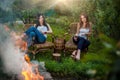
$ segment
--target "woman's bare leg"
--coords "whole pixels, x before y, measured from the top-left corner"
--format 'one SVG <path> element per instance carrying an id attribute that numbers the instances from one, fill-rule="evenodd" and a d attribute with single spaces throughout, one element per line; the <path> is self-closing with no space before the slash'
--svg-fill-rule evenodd
<path id="1" fill-rule="evenodd" d="M 76 60 L 80 60 L 80 58 L 81 50 L 79 48 L 77 51 Z"/>
<path id="2" fill-rule="evenodd" d="M 74 50 L 72 53 L 72 55 L 76 55 L 76 51 L 78 50 Z"/>
<path id="3" fill-rule="evenodd" d="M 77 50 L 74 50 L 72 53 L 71 57 L 74 59 L 75 59 Z"/>

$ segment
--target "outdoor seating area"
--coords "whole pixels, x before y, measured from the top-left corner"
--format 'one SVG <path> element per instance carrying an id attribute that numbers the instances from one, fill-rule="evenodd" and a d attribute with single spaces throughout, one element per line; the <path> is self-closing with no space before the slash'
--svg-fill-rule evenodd
<path id="1" fill-rule="evenodd" d="M 32 45 L 29 51 L 30 52 L 34 54 L 34 55 L 39 52 L 43 50 L 48 50 L 49 49 L 53 52 L 62 52 L 60 51 L 67 52 L 71 52 L 77 49 L 77 47 L 73 42 L 72 38 L 75 33 L 77 29 L 77 22 L 73 22 L 75 23 L 71 23 L 69 26 L 68 32 L 64 34 L 64 38 L 55 38 L 54 34 L 52 33 L 53 34 L 49 34 L 51 38 L 51 41 L 46 41 L 45 43 L 41 44 L 36 44 Z M 66 36 L 70 36 L 71 37 L 67 40 L 66 41 Z M 24 27 L 28 28 L 28 25 L 29 25 L 30 28 L 31 24 L 28 24 L 27 25 Z"/>
<path id="2" fill-rule="evenodd" d="M 49 49 L 53 52 L 62 52 L 60 51 L 66 52 L 70 51 L 71 52 L 77 49 L 77 47 L 73 42 L 72 38 L 75 33 L 77 29 L 77 22 L 73 22 L 75 23 L 71 23 L 69 26 L 68 32 L 65 34 L 64 33 L 64 38 L 60 37 L 62 38 L 57 37 L 59 38 L 55 38 L 54 34 L 52 33 L 53 34 L 49 34 L 51 38 L 51 41 L 46 41 L 45 43 L 39 44 L 35 44 L 30 47 L 29 52 L 33 53 L 34 55 L 39 52 L 43 50 L 48 50 Z M 34 24 L 26 24 L 25 27 L 26 29 L 33 25 Z M 66 40 L 66 36 L 70 36 L 70 39 L 68 41 Z"/>
<path id="3" fill-rule="evenodd" d="M 119 34 L 120 36 L 120 14 L 119 0 L 3 0 L 0 4 L 0 80 L 120 80 L 119 76 L 120 70 L 120 39 Z"/>

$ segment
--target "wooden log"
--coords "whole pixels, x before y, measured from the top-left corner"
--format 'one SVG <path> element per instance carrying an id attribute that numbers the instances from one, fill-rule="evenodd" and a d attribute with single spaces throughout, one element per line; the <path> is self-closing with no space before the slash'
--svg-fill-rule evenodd
<path id="1" fill-rule="evenodd" d="M 52 55 L 54 60 L 58 62 L 60 62 L 61 58 L 61 54 L 59 53 L 53 53 Z"/>

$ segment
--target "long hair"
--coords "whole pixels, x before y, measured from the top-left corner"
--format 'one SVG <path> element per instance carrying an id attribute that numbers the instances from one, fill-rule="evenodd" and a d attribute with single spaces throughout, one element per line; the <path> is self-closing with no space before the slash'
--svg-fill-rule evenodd
<path id="1" fill-rule="evenodd" d="M 83 23 L 81 19 L 81 16 L 84 16 L 86 19 L 86 23 L 85 27 L 88 28 L 86 27 L 90 27 L 90 25 L 88 17 L 86 14 L 81 14 L 80 16 L 80 20 L 79 25 L 80 23 L 80 29 L 83 25 Z"/>
<path id="2" fill-rule="evenodd" d="M 38 14 L 36 24 L 36 26 L 34 27 L 38 28 L 36 27 L 41 26 L 40 22 L 39 21 L 39 17 L 42 16 L 43 18 L 43 25 L 47 27 L 48 31 L 49 30 L 48 26 L 45 20 L 45 16 L 42 14 Z"/>

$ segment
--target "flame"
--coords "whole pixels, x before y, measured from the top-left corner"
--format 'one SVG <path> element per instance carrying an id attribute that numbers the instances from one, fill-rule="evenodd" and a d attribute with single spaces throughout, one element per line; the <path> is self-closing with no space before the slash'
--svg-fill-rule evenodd
<path id="1" fill-rule="evenodd" d="M 24 77 L 24 80 L 44 80 L 44 77 L 40 75 L 38 70 L 38 66 L 35 65 L 30 62 L 30 59 L 28 55 L 26 54 L 24 57 L 24 58 L 27 63 L 26 63 L 24 67 L 23 65 L 23 69 L 21 73 Z M 35 72 L 32 71 L 32 67 L 35 66 Z M 26 68 L 25 69 L 25 67 L 26 67 Z"/>
<path id="2" fill-rule="evenodd" d="M 26 80 L 32 80 L 30 79 L 30 75 L 27 71 L 23 70 L 25 71 L 22 71 L 22 75 L 24 75 L 25 79 Z"/>
<path id="3" fill-rule="evenodd" d="M 24 77 L 24 80 L 44 80 L 44 77 L 39 74 L 39 72 L 33 73 L 32 70 L 24 69 L 23 69 L 21 73 Z"/>
<path id="4" fill-rule="evenodd" d="M 23 51 L 27 51 L 27 42 L 26 42 L 21 39 L 18 41 L 19 45 L 18 45 L 21 50 Z"/>
<path id="5" fill-rule="evenodd" d="M 44 77 L 40 75 L 39 71 L 38 70 L 38 66 L 36 66 L 36 65 L 31 63 L 30 60 L 29 56 L 26 54 L 24 56 L 25 62 L 23 66 L 23 70 L 22 68 L 21 74 L 24 76 L 24 80 L 44 80 Z M 21 39 L 22 38 L 13 31 L 11 31 L 10 34 L 11 38 L 12 36 L 13 42 L 16 44 L 14 45 L 20 49 L 20 50 L 25 51 L 27 50 L 27 43 Z M 10 31 L 9 27 L 5 25 L 4 27 L 5 31 Z M 32 71 L 32 67 L 35 66 L 35 72 Z"/>
<path id="6" fill-rule="evenodd" d="M 30 59 L 28 55 L 26 53 L 24 57 L 24 58 L 26 62 L 30 63 Z"/>

